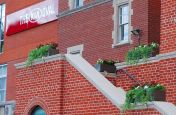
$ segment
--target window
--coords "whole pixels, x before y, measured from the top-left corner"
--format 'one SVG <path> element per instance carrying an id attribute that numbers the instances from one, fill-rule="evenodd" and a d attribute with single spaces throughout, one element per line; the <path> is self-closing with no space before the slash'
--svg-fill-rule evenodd
<path id="1" fill-rule="evenodd" d="M 5 20 L 5 4 L 1 4 L 0 7 L 0 53 L 2 53 L 4 48 L 4 34 Z"/>
<path id="2" fill-rule="evenodd" d="M 130 40 L 131 33 L 130 35 L 131 23 L 131 12 L 132 14 L 131 9 L 132 11 L 131 7 L 131 3 L 130 0 L 114 0 L 113 4 L 114 10 L 113 21 L 114 19 L 114 29 L 112 33 L 113 43 L 113 47 L 117 45 L 117 46 L 120 45 L 128 43 L 132 42 Z"/>
<path id="3" fill-rule="evenodd" d="M 0 65 L 0 102 L 4 102 L 6 97 L 6 85 L 7 71 L 7 65 Z"/>
<path id="4" fill-rule="evenodd" d="M 31 114 L 32 115 L 46 115 L 46 113 L 40 106 L 36 106 L 38 107 L 35 107 Z"/>
<path id="5" fill-rule="evenodd" d="M 5 115 L 5 107 L 0 107 L 0 115 Z"/>
<path id="6" fill-rule="evenodd" d="M 75 0 L 75 8 L 83 6 L 83 0 Z"/>
<path id="7" fill-rule="evenodd" d="M 84 5 L 84 0 L 69 0 L 69 6 L 70 10 L 80 7 Z"/>
<path id="8" fill-rule="evenodd" d="M 119 32 L 119 42 L 121 42 L 128 41 L 129 27 L 128 22 L 129 24 L 129 9 L 128 4 L 123 5 L 119 6 L 119 11 L 118 9 L 119 13 L 119 17 L 118 15 L 119 19 L 119 27 L 118 32 L 119 30 L 118 34 Z"/>

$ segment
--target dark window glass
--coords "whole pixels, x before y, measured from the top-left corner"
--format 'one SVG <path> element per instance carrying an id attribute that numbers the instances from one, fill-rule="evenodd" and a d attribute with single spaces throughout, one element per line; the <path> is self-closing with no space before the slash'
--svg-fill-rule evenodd
<path id="1" fill-rule="evenodd" d="M 5 4 L 1 4 L 0 7 L 0 53 L 3 52 L 4 46 L 4 34 L 5 20 Z"/>
<path id="2" fill-rule="evenodd" d="M 5 102 L 6 98 L 5 100 L 6 96 L 6 86 L 7 72 L 7 65 L 0 65 L 0 103 L 3 102 Z"/>
<path id="3" fill-rule="evenodd" d="M 121 5 L 119 8 L 119 38 L 120 42 L 123 41 L 128 41 L 128 37 L 129 31 L 128 33 L 129 29 L 128 31 L 129 25 L 128 26 L 129 20 L 129 8 L 128 4 L 124 4 L 126 5 Z"/>
<path id="4" fill-rule="evenodd" d="M 38 107 L 35 107 L 31 114 L 32 115 L 46 115 L 46 113 L 40 106 L 36 106 Z"/>
<path id="5" fill-rule="evenodd" d="M 83 6 L 83 0 L 75 0 L 75 7 L 78 7 Z"/>

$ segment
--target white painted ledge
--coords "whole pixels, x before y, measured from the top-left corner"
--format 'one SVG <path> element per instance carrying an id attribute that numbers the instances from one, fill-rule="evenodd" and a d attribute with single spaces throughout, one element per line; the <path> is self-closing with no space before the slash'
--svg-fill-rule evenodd
<path id="1" fill-rule="evenodd" d="M 175 112 L 176 114 L 176 106 L 173 104 L 168 102 L 160 101 L 151 101 L 153 102 L 149 102 L 145 105 L 141 104 L 139 104 L 134 108 L 131 110 L 141 110 L 151 108 L 152 110 L 152 108 L 156 110 L 162 114 L 163 115 L 176 115 Z"/>
<path id="2" fill-rule="evenodd" d="M 174 104 L 167 102 L 157 101 L 153 101 L 151 105 L 148 107 L 152 107 L 159 111 L 162 115 L 176 115 L 176 106 Z"/>
<path id="3" fill-rule="evenodd" d="M 76 55 L 66 54 L 66 60 L 75 68 L 92 84 L 93 85 L 107 98 L 115 105 L 116 105 L 120 110 L 125 101 L 126 93 L 122 88 L 118 88 L 116 87 L 108 80 L 99 72 L 90 64 L 84 59 L 79 55 Z"/>
<path id="4" fill-rule="evenodd" d="M 34 60 L 33 64 L 32 65 L 42 64 L 43 63 L 50 62 L 58 60 L 65 60 L 65 58 L 64 54 L 58 54 L 50 56 L 46 57 L 43 57 L 43 59 L 38 59 Z M 26 62 L 22 62 L 22 63 L 15 64 L 15 67 L 18 69 L 27 67 L 26 66 Z"/>
<path id="5" fill-rule="evenodd" d="M 2 107 L 8 105 L 15 105 L 15 101 L 6 101 L 4 102 L 0 102 L 0 107 Z"/>
<path id="6" fill-rule="evenodd" d="M 162 60 L 174 58 L 176 58 L 176 52 L 169 52 L 171 53 L 161 54 L 160 54 L 154 57 L 152 57 L 146 60 L 148 61 L 145 62 L 141 60 L 138 60 L 140 61 L 136 64 L 138 65 L 151 63 L 158 62 Z M 115 65 L 117 69 L 121 69 L 127 67 L 133 66 L 134 65 L 129 65 L 125 62 L 121 62 L 123 63 L 119 63 L 115 64 Z"/>
<path id="7" fill-rule="evenodd" d="M 0 110 L 0 115 L 14 115 L 15 107 L 15 101 L 7 101 L 5 102 L 0 102 L 0 106 L 1 112 Z"/>

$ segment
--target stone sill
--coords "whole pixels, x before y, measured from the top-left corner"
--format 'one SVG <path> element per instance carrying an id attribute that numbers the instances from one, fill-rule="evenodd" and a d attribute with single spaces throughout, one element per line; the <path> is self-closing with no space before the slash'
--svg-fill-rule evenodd
<path id="1" fill-rule="evenodd" d="M 171 53 L 160 54 L 154 57 L 152 57 L 146 60 L 148 61 L 145 62 L 141 60 L 138 61 L 140 62 L 136 64 L 138 65 L 129 65 L 125 62 L 120 63 L 116 64 L 115 65 L 118 71 L 118 69 L 121 69 L 127 67 L 134 66 L 138 66 L 139 65 L 152 63 L 161 61 L 162 60 L 174 58 L 176 58 L 176 52 L 169 52 Z"/>
<path id="2" fill-rule="evenodd" d="M 153 109 L 154 104 L 152 104 L 156 101 L 151 101 L 149 102 L 148 102 L 145 104 L 138 103 L 134 108 L 130 109 L 131 110 L 140 110 L 149 109 Z"/>
<path id="3" fill-rule="evenodd" d="M 15 101 L 6 101 L 4 102 L 0 102 L 0 107 L 3 107 L 7 105 L 15 105 Z"/>
<path id="4" fill-rule="evenodd" d="M 112 48 L 114 48 L 125 45 L 131 44 L 131 42 L 130 41 L 126 41 L 124 42 L 120 42 L 116 44 L 112 44 Z"/>
<path id="5" fill-rule="evenodd" d="M 117 78 L 119 76 L 117 74 L 113 73 L 104 72 L 100 72 L 102 75 L 108 78 Z"/>
<path id="6" fill-rule="evenodd" d="M 41 58 L 43 59 L 38 59 L 34 60 L 33 64 L 32 65 L 42 64 L 43 63 L 50 62 L 58 60 L 65 60 L 65 55 L 63 54 L 58 54 L 50 56 L 46 57 Z M 26 63 L 24 62 L 16 64 L 15 63 L 15 67 L 18 69 L 25 68 L 26 67 Z M 44 60 L 44 61 L 43 62 L 43 60 Z"/>

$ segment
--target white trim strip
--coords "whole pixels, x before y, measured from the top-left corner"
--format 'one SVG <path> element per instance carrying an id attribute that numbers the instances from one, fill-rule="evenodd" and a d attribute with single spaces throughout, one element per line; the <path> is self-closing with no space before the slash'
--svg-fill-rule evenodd
<path id="1" fill-rule="evenodd" d="M 116 87 L 108 80 L 99 72 L 90 64 L 83 58 L 79 55 L 76 55 L 66 54 L 66 60 L 75 68 L 92 84 L 94 86 L 108 99 L 115 105 L 117 106 L 120 110 L 125 101 L 126 96 L 126 92 L 121 88 L 120 87 Z"/>
<path id="2" fill-rule="evenodd" d="M 55 54 L 57 55 L 53 55 L 51 56 L 45 57 L 42 59 L 38 59 L 34 61 L 32 65 L 42 64 L 43 63 L 50 62 L 58 60 L 65 60 L 65 56 L 62 54 Z M 15 63 L 15 67 L 18 69 L 27 67 L 26 66 L 26 63 L 24 62 L 16 64 Z M 43 62 L 43 60 L 44 60 L 44 61 Z"/>
<path id="3" fill-rule="evenodd" d="M 8 105 L 15 105 L 16 102 L 14 101 L 8 101 L 4 102 L 0 102 L 0 107 L 2 107 Z"/>
<path id="4" fill-rule="evenodd" d="M 150 63 L 159 62 L 159 61 L 173 58 L 176 58 L 176 52 L 169 52 L 171 53 L 160 54 L 154 57 L 152 57 L 146 60 L 148 61 L 144 62 L 141 60 L 138 61 L 140 62 L 136 65 L 146 64 Z M 119 63 L 115 64 L 116 68 L 119 69 L 132 66 L 133 65 L 129 65 L 125 62 L 121 62 L 123 63 Z"/>

